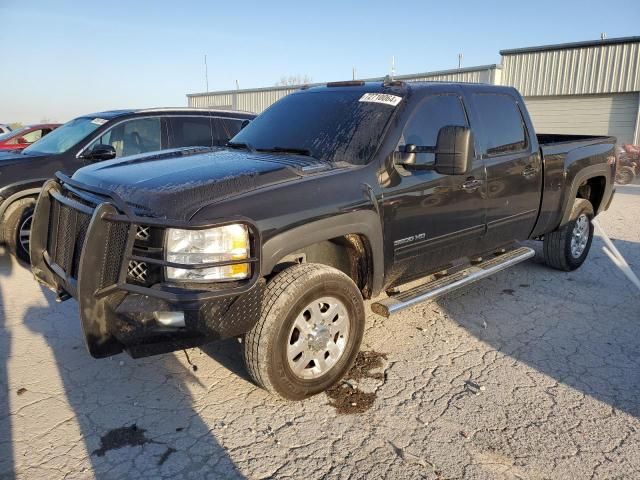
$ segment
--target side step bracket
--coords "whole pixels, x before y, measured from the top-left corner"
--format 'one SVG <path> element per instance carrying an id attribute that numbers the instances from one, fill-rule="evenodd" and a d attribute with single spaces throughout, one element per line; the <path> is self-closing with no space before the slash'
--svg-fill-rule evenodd
<path id="1" fill-rule="evenodd" d="M 526 247 L 520 247 L 463 269 L 455 273 L 439 278 L 384 299 L 378 302 L 373 303 L 371 307 L 374 312 L 387 318 L 392 314 L 419 303 L 432 300 L 474 282 L 485 278 L 493 274 L 533 257 L 536 253 L 533 249 Z"/>

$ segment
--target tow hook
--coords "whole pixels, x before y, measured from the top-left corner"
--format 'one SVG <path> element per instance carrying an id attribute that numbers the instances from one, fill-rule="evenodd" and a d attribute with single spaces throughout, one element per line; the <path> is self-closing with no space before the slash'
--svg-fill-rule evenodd
<path id="1" fill-rule="evenodd" d="M 63 289 L 59 288 L 56 292 L 56 297 L 55 302 L 60 303 L 67 300 L 71 298 L 71 295 Z"/>

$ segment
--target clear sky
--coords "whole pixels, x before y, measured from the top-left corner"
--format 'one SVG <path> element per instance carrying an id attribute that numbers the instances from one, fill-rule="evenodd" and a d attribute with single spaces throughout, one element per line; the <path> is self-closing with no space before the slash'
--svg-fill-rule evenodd
<path id="1" fill-rule="evenodd" d="M 360 78 L 388 74 L 391 56 L 395 56 L 397 75 L 457 67 L 457 53 L 464 53 L 464 67 L 500 62 L 499 49 L 596 39 L 605 31 L 609 38 L 640 35 L 640 0 L 613 0 L 590 2 L 585 0 L 473 1 L 356 1 L 341 0 L 269 2 L 237 1 L 135 1 L 0 0 L 0 122 L 37 122 L 44 118 L 64 122 L 75 116 L 95 111 L 119 108 L 186 105 L 186 93 L 205 91 L 203 56 L 208 55 L 209 90 L 234 89 L 236 79 L 241 88 L 271 86 L 285 75 L 309 75 L 315 82 L 350 79 L 354 66 Z"/>

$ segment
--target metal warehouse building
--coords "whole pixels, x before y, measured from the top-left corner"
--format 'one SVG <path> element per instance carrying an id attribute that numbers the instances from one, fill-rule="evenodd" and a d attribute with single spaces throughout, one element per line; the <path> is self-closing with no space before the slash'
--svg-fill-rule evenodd
<path id="1" fill-rule="evenodd" d="M 615 135 L 621 143 L 640 143 L 640 36 L 506 50 L 501 50 L 502 64 L 398 76 L 394 78 L 406 81 L 446 81 L 487 83 L 515 86 L 524 96 L 537 131 L 543 133 L 566 133 Z M 200 93 L 187 95 L 189 107 L 206 107 L 229 108 L 260 112 L 279 99 L 296 90 L 300 86 L 288 86 Z"/>

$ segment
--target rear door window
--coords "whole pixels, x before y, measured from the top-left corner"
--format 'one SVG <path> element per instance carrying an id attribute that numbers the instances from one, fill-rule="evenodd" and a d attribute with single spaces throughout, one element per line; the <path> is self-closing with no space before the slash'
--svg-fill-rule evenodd
<path id="1" fill-rule="evenodd" d="M 241 131 L 243 120 L 227 118 L 212 118 L 213 142 L 214 146 L 223 146 L 227 144 L 230 139 Z"/>
<path id="2" fill-rule="evenodd" d="M 194 117 L 168 117 L 168 121 L 170 128 L 170 148 L 187 147 L 194 146 L 211 147 L 213 144 L 211 129 L 211 121 L 209 117 L 201 116 L 203 117 L 192 116 Z"/>
<path id="3" fill-rule="evenodd" d="M 474 104 L 478 113 L 480 124 L 476 130 L 479 134 L 487 155 L 497 155 L 520 152 L 526 149 L 528 145 L 524 121 L 517 104 L 511 96 L 504 94 L 495 94 L 473 93 Z"/>

